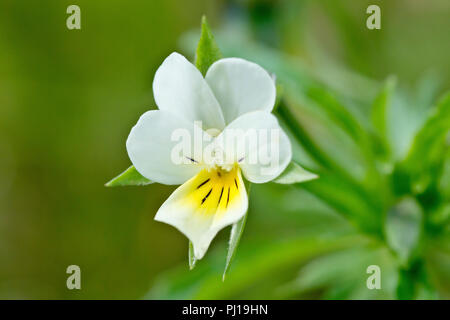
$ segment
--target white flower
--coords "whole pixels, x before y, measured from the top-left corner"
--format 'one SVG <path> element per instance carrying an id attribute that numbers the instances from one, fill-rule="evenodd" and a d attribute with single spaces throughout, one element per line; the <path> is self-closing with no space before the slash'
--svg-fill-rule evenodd
<path id="1" fill-rule="evenodd" d="M 173 185 L 181 184 L 158 210 L 155 220 L 170 224 L 186 235 L 193 244 L 195 257 L 201 260 L 218 231 L 242 218 L 248 208 L 248 199 L 241 173 L 252 183 L 263 183 L 274 179 L 284 170 L 291 160 L 291 147 L 288 137 L 280 128 L 276 119 L 271 113 L 275 102 L 276 91 L 274 82 L 268 73 L 257 64 L 238 58 L 228 58 L 220 60 L 211 65 L 205 77 L 188 60 L 178 53 L 172 53 L 157 70 L 153 83 L 154 98 L 159 109 L 144 113 L 129 134 L 126 145 L 129 156 L 134 166 L 144 177 L 159 183 Z M 194 131 L 199 129 L 196 121 L 201 121 L 204 135 L 214 141 L 224 141 L 232 130 L 269 130 L 277 133 L 278 138 L 267 141 L 257 140 L 257 144 L 244 150 L 236 150 L 222 142 L 216 144 L 227 154 L 233 153 L 232 162 L 222 162 L 213 160 L 212 164 L 204 161 L 202 157 L 196 159 L 193 153 L 183 155 L 191 161 L 175 164 L 171 157 L 171 153 L 177 142 L 173 141 L 172 133 L 181 128 L 194 135 Z M 268 170 L 260 162 L 254 163 L 245 160 L 268 149 L 277 151 L 277 163 Z M 243 133 L 238 140 L 245 143 L 249 142 L 251 135 Z M 209 135 L 206 131 L 214 133 Z M 201 153 L 206 151 L 202 148 Z"/>

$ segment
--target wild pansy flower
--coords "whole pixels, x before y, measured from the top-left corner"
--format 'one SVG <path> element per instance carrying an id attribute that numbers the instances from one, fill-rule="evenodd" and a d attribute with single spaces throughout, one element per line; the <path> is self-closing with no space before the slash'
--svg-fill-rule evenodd
<path id="1" fill-rule="evenodd" d="M 248 209 L 248 198 L 242 175 L 251 183 L 265 183 L 278 177 L 290 162 L 292 155 L 289 139 L 279 126 L 277 119 L 271 113 L 275 103 L 276 91 L 274 81 L 266 71 L 257 64 L 238 58 L 227 58 L 219 60 L 212 64 L 204 77 L 196 67 L 180 54 L 172 53 L 162 64 L 156 72 L 153 83 L 154 98 L 159 109 L 144 113 L 130 132 L 126 145 L 129 156 L 136 170 L 146 178 L 159 183 L 179 186 L 158 210 L 155 220 L 170 224 L 187 236 L 193 245 L 195 258 L 201 260 L 218 231 L 242 218 Z M 183 136 L 198 137 L 202 138 L 179 141 Z"/>

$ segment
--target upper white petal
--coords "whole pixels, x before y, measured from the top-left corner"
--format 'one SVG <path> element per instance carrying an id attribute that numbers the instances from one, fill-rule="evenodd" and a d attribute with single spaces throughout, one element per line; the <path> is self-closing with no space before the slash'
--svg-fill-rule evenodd
<path id="1" fill-rule="evenodd" d="M 187 163 L 176 164 L 174 161 L 172 153 L 175 147 L 181 143 L 181 137 L 171 134 L 178 133 L 194 136 L 194 130 L 202 130 L 193 123 L 168 112 L 157 110 L 153 110 L 145 113 L 141 116 L 137 123 L 132 129 L 128 137 L 126 144 L 128 154 L 137 171 L 147 178 L 153 181 L 164 184 L 181 184 L 199 172 L 202 168 L 201 164 L 190 161 L 186 161 Z M 195 160 L 193 143 L 195 139 L 191 139 L 189 144 L 191 147 L 184 156 L 189 157 Z"/>
<path id="2" fill-rule="evenodd" d="M 249 112 L 258 110 L 270 112 L 274 106 L 276 95 L 276 90 L 275 83 L 266 70 L 256 64 L 240 58 L 225 58 L 213 63 L 207 72 L 205 78 L 221 107 L 227 124 L 243 114 Z"/>
<path id="3" fill-rule="evenodd" d="M 195 121 L 202 121 L 205 129 L 213 128 L 221 130 L 224 128 L 225 124 L 220 106 L 208 85 L 199 70 L 183 56 L 175 52 L 166 58 L 155 74 L 153 85 L 153 91 L 155 100 L 160 110 L 171 112 L 188 120 Z"/>
<path id="4" fill-rule="evenodd" d="M 254 111 L 241 116 L 229 124 L 224 130 L 216 139 L 217 143 L 222 147 L 229 160 L 227 162 L 237 162 L 241 168 L 245 177 L 251 182 L 256 183 L 264 183 L 272 180 L 281 174 L 290 162 L 292 157 L 291 145 L 289 139 L 279 125 L 275 116 L 270 113 L 261 111 Z"/>

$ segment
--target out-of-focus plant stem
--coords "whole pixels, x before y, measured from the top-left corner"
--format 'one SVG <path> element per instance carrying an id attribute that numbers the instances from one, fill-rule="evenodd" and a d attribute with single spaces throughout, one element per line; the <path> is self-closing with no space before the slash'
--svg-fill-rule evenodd
<path id="1" fill-rule="evenodd" d="M 357 182 L 344 170 L 338 165 L 319 148 L 309 136 L 298 121 L 296 121 L 295 116 L 289 108 L 289 106 L 281 101 L 280 106 L 275 110 L 277 115 L 287 127 L 297 141 L 304 146 L 309 153 L 317 162 L 323 171 L 328 171 L 334 175 L 342 178 L 349 186 L 354 194 L 357 195 L 358 200 L 365 208 L 361 210 L 358 208 L 350 208 L 343 203 L 339 203 L 336 199 L 324 199 L 327 202 L 331 202 L 335 207 L 339 208 L 342 213 L 346 213 L 351 210 L 356 210 L 354 215 L 364 219 L 364 223 L 355 219 L 350 219 L 352 223 L 356 224 L 357 228 L 379 240 L 383 239 L 382 227 L 381 220 L 377 219 L 382 215 L 377 214 L 378 207 L 373 204 L 370 200 L 372 198 L 364 188 L 364 187 Z M 314 188 L 315 183 L 311 182 L 308 186 L 303 186 L 323 199 L 325 193 Z"/>

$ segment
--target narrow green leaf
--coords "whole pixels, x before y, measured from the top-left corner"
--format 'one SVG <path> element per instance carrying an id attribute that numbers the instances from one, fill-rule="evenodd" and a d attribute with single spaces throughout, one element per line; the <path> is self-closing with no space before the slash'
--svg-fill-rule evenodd
<path id="1" fill-rule="evenodd" d="M 291 184 L 304 182 L 319 178 L 317 177 L 319 176 L 306 170 L 292 160 L 288 166 L 280 176 L 276 178 L 273 182 L 280 184 Z"/>
<path id="2" fill-rule="evenodd" d="M 390 109 L 393 103 L 393 99 L 395 92 L 397 81 L 395 77 L 389 77 L 373 102 L 371 112 L 371 119 L 372 125 L 375 130 L 373 140 L 375 153 L 378 154 L 383 162 L 388 162 L 391 154 L 389 140 L 389 119 Z"/>
<path id="3" fill-rule="evenodd" d="M 148 179 L 144 177 L 136 170 L 134 166 L 130 166 L 129 168 L 122 173 L 105 184 L 106 187 L 127 186 L 141 186 L 146 185 L 154 183 Z"/>
<path id="4" fill-rule="evenodd" d="M 205 16 L 202 17 L 201 34 L 200 39 L 197 47 L 196 54 L 196 66 L 200 71 L 204 76 L 208 69 L 215 61 L 219 60 L 222 56 L 220 51 L 215 41 L 212 33 L 209 27 Z"/>
<path id="5" fill-rule="evenodd" d="M 284 88 L 281 84 L 277 83 L 276 84 L 276 98 L 274 107 L 272 111 L 274 114 L 280 105 L 283 97 L 284 89 Z"/>
<path id="6" fill-rule="evenodd" d="M 191 270 L 195 267 L 197 260 L 196 258 L 195 258 L 193 245 L 191 241 L 189 241 L 189 251 L 188 255 L 189 265 L 190 270 Z"/>
<path id="7" fill-rule="evenodd" d="M 248 210 L 243 217 L 236 223 L 232 227 L 230 235 L 228 251 L 227 255 L 225 268 L 223 274 L 222 280 L 224 281 L 227 273 L 231 265 L 232 260 L 233 260 L 237 250 L 237 248 L 245 226 L 248 214 Z M 247 195 L 249 195 L 250 191 L 251 184 L 246 182 L 246 187 Z"/>
<path id="8" fill-rule="evenodd" d="M 375 99 L 372 108 L 371 116 L 372 124 L 377 131 L 378 135 L 386 142 L 387 136 L 387 117 L 388 109 L 390 105 L 392 96 L 394 92 L 396 85 L 396 77 L 389 77 L 380 92 Z"/>
<path id="9" fill-rule="evenodd" d="M 233 225 L 231 231 L 227 256 L 225 268 L 223 274 L 222 280 L 225 281 L 225 278 L 228 271 L 231 265 L 232 260 L 233 260 L 236 253 L 239 242 L 245 226 L 248 213 L 249 212 L 246 212 L 243 218 Z"/>

